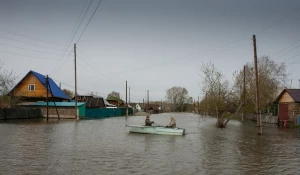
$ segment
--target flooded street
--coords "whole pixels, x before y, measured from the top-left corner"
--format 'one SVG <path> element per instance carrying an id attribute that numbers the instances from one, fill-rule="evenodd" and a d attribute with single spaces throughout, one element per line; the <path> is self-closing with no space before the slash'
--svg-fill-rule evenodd
<path id="1" fill-rule="evenodd" d="M 59 121 L 55 120 L 32 120 L 0 121 L 0 174 L 130 174 L 273 174 L 277 173 L 284 174 L 295 174 L 300 171 L 299 163 L 300 159 L 300 134 L 298 129 L 289 129 L 279 128 L 273 124 L 263 124 L 263 135 L 258 136 L 256 132 L 256 122 L 246 122 L 230 121 L 226 129 L 214 128 L 215 119 L 211 118 L 206 118 L 200 121 L 197 115 L 186 113 L 179 113 L 175 114 L 160 114 L 152 115 L 150 119 L 161 125 L 168 125 L 170 115 L 175 117 L 178 127 L 186 129 L 186 136 L 173 136 L 127 133 L 126 124 L 143 124 L 146 116 L 133 116 L 128 118 L 118 117 L 95 120 L 68 121 L 64 120 Z"/>

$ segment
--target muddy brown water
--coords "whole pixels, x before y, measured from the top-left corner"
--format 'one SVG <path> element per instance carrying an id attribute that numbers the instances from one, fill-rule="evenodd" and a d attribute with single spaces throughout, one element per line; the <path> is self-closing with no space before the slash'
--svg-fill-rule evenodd
<path id="1" fill-rule="evenodd" d="M 296 129 L 289 129 L 279 128 L 273 124 L 263 124 L 263 135 L 258 136 L 256 132 L 256 123 L 247 121 L 243 123 L 236 121 L 230 121 L 226 129 L 214 128 L 215 119 L 208 117 L 200 121 L 197 115 L 186 113 L 153 114 L 150 119 L 161 125 L 167 125 L 170 116 L 174 116 L 179 127 L 186 128 L 186 136 L 171 136 L 128 133 L 125 124 L 143 124 L 146 116 L 133 116 L 128 118 L 118 117 L 94 120 L 82 120 L 78 121 L 68 120 L 49 120 L 47 124 L 46 120 L 13 120 L 0 122 L 0 174 L 130 174 L 238 174 L 298 174 L 300 170 L 300 131 Z"/>

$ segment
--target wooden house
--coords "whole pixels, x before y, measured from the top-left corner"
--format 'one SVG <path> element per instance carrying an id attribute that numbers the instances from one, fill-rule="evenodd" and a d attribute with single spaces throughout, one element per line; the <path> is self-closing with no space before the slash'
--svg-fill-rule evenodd
<path id="1" fill-rule="evenodd" d="M 274 102 L 278 104 L 278 120 L 281 121 L 286 121 L 291 122 L 295 124 L 298 123 L 298 117 L 300 114 L 300 89 L 284 89 L 280 94 L 275 100 Z"/>
<path id="2" fill-rule="evenodd" d="M 106 99 L 106 101 L 113 105 L 114 105 L 118 107 L 125 107 L 126 106 L 125 102 L 121 99 L 116 97 L 110 97 Z"/>
<path id="3" fill-rule="evenodd" d="M 90 94 L 92 95 L 78 95 L 77 97 L 77 101 L 80 102 L 85 102 L 86 104 L 86 108 L 104 108 L 106 107 L 105 103 L 104 98 L 99 96 L 94 95 Z M 75 100 L 74 96 L 72 99 L 73 100 Z"/>
<path id="4" fill-rule="evenodd" d="M 48 95 L 48 100 L 51 101 L 60 101 L 60 102 L 69 100 L 69 98 L 57 85 L 51 78 L 48 78 L 48 89 L 47 86 L 47 77 L 31 70 L 24 77 L 9 93 L 10 96 L 20 98 L 20 100 L 25 101 L 31 102 L 40 101 L 46 101 L 47 97 L 47 93 Z"/>

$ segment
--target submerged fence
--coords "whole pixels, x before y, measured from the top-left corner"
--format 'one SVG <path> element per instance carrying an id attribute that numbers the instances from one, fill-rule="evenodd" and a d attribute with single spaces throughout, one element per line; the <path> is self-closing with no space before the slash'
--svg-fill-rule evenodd
<path id="1" fill-rule="evenodd" d="M 85 114 L 85 118 L 103 118 L 117 116 L 122 116 L 126 115 L 126 108 L 86 108 Z M 128 108 L 128 115 L 133 114 L 133 110 L 132 108 Z"/>
<path id="2" fill-rule="evenodd" d="M 41 110 L 42 109 L 36 108 L 0 108 L 0 120 L 13 119 L 24 119 L 35 118 L 39 118 L 43 117 Z"/>

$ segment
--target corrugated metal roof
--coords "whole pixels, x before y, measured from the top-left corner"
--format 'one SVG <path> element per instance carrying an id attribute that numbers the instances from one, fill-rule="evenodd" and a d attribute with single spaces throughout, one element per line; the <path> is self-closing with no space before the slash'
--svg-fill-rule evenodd
<path id="1" fill-rule="evenodd" d="M 278 102 L 284 93 L 285 92 L 287 92 L 296 103 L 299 103 L 300 101 L 300 89 L 284 89 L 280 94 L 274 101 L 274 102 Z"/>
<path id="2" fill-rule="evenodd" d="M 55 105 L 54 102 L 48 102 L 48 106 L 53 106 L 57 105 L 55 106 L 68 107 L 75 107 L 75 102 L 55 102 Z M 37 106 L 47 106 L 47 102 L 35 102 L 31 104 L 26 104 L 24 105 Z M 82 102 L 77 102 L 77 106 L 80 106 L 86 103 Z"/>
<path id="3" fill-rule="evenodd" d="M 53 98 L 54 97 L 70 100 L 68 99 L 70 99 L 57 85 L 49 76 L 48 80 L 49 78 L 49 84 L 51 88 Z M 47 88 L 46 85 L 46 76 L 45 76 L 34 71 L 30 70 L 23 78 L 10 92 L 11 93 L 14 89 L 16 87 L 31 73 L 42 83 L 45 88 Z M 48 88 L 49 90 L 50 93 L 50 88 Z"/>
<path id="4" fill-rule="evenodd" d="M 48 102 L 48 106 L 55 106 L 56 104 L 56 106 L 65 107 L 75 107 L 75 102 L 55 102 L 55 105 L 54 104 L 54 102 Z M 18 105 L 23 106 L 47 106 L 47 102 L 25 102 L 21 103 L 16 104 Z M 77 106 L 80 106 L 86 103 L 83 102 L 79 102 L 78 101 Z"/>
<path id="5" fill-rule="evenodd" d="M 116 105 L 111 104 L 106 100 L 104 98 L 104 102 L 106 106 L 114 106 L 115 108 Z"/>
<path id="6" fill-rule="evenodd" d="M 286 90 L 290 96 L 294 99 L 295 102 L 300 102 L 300 89 L 286 89 Z"/>
<path id="7" fill-rule="evenodd" d="M 57 85 L 49 76 L 48 78 L 49 82 L 49 86 L 51 87 L 48 88 L 50 93 L 52 90 L 52 96 L 55 97 L 66 99 L 70 99 L 69 98 Z M 39 81 L 43 84 L 45 88 L 47 88 L 46 85 L 46 76 L 43 75 L 38 73 L 31 70 L 30 72 L 34 74 L 32 75 L 35 75 Z"/>

